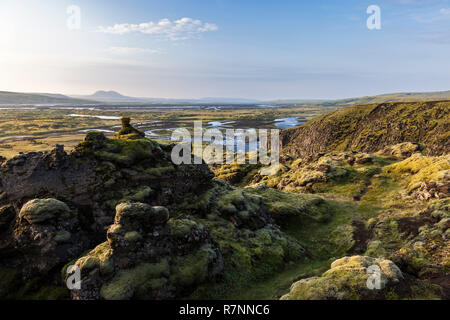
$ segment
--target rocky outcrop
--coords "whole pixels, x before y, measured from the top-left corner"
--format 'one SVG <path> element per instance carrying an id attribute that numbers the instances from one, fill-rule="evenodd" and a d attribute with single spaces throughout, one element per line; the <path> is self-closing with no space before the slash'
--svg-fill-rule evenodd
<path id="1" fill-rule="evenodd" d="M 90 223 L 93 229 L 102 232 L 113 222 L 116 205 L 122 200 L 148 201 L 155 205 L 167 205 L 172 206 L 180 201 L 189 193 L 207 188 L 213 176 L 206 165 L 191 165 L 173 166 L 170 160 L 170 155 L 157 144 L 147 139 L 119 140 L 106 139 L 103 134 L 94 132 L 89 134 L 69 155 L 60 147 L 48 153 L 31 153 L 17 156 L 0 167 L 0 206 L 14 204 L 20 208 L 26 201 L 37 198 L 57 198 L 78 211 L 85 221 Z"/>
<path id="2" fill-rule="evenodd" d="M 120 131 L 115 135 L 117 138 L 136 139 L 140 139 L 145 138 L 145 133 L 142 132 L 136 129 L 132 126 L 131 125 L 131 119 L 128 117 L 122 117 L 121 121 L 122 123 L 122 127 Z"/>
<path id="3" fill-rule="evenodd" d="M 17 270 L 17 276 L 25 282 L 36 277 L 48 277 L 53 281 L 60 280 L 58 275 L 60 266 L 75 258 L 88 248 L 91 242 L 86 232 L 81 226 L 77 212 L 71 211 L 66 204 L 55 199 L 34 199 L 23 205 L 17 218 L 14 220 L 15 212 L 12 206 L 2 212 L 10 216 L 11 222 L 15 222 L 13 230 L 9 229 L 3 233 L 0 249 L 0 253 L 2 257 L 2 264 Z"/>
<path id="4" fill-rule="evenodd" d="M 422 144 L 428 155 L 440 155 L 450 152 L 450 142 L 448 138 L 449 126 L 448 120 L 450 102 L 401 102 L 395 103 L 374 104 L 348 107 L 337 111 L 320 116 L 311 120 L 299 127 L 282 131 L 281 138 L 284 153 L 309 160 L 318 158 L 322 154 L 337 151 L 348 151 L 352 150 L 372 153 L 382 150 L 388 146 L 408 142 L 413 143 L 410 147 Z M 403 155 L 412 152 L 403 147 L 403 150 L 391 150 L 394 155 Z"/>
<path id="5" fill-rule="evenodd" d="M 173 299 L 193 291 L 199 284 L 216 279 L 223 270 L 223 258 L 217 244 L 211 237 L 205 227 L 190 219 L 179 219 L 168 221 L 169 213 L 165 207 L 154 207 L 141 203 L 124 203 L 117 206 L 116 210 L 115 223 L 109 227 L 107 235 L 107 242 L 101 244 L 86 255 L 77 260 L 74 265 L 80 268 L 82 277 L 80 290 L 72 290 L 73 299 L 105 299 L 109 300 L 140 299 Z"/>

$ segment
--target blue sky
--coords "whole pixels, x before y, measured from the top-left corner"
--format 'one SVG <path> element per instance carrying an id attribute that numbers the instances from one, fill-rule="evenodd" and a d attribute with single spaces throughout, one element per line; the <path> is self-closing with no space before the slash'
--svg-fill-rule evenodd
<path id="1" fill-rule="evenodd" d="M 48 0 L 44 3 L 31 0 L 2 0 L 0 4 L 0 90 L 35 92 L 57 92 L 69 94 L 87 94 L 99 90 L 115 90 L 130 96 L 186 98 L 215 97 L 239 97 L 263 99 L 320 98 L 341 98 L 404 91 L 450 90 L 450 4 L 448 0 L 340 0 L 330 1 L 198 0 L 152 0 L 148 1 L 84 0 Z M 367 7 L 374 4 L 381 8 L 381 30 L 370 30 L 366 27 Z M 80 8 L 80 29 L 70 30 L 67 26 L 69 15 L 66 8 L 73 4 Z"/>

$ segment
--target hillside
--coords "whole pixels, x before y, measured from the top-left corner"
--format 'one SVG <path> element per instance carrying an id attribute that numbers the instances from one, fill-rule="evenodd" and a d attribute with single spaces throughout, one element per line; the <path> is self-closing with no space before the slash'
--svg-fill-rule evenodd
<path id="1" fill-rule="evenodd" d="M 352 106 L 326 114 L 311 120 L 299 127 L 282 131 L 281 138 L 284 152 L 296 157 L 309 158 L 317 158 L 322 153 L 337 151 L 347 151 L 351 150 L 367 152 L 375 152 L 387 146 L 405 142 L 410 142 L 423 144 L 427 153 L 431 156 L 450 152 L 450 141 L 449 137 L 450 127 L 449 119 L 450 101 L 437 102 L 387 103 Z"/>
<path id="2" fill-rule="evenodd" d="M 95 103 L 96 101 L 89 100 L 83 99 L 79 99 L 73 98 L 58 94 L 32 93 L 21 93 L 0 91 L 0 105 L 19 105 L 52 104 L 70 104 L 74 105 Z"/>
<path id="3" fill-rule="evenodd" d="M 284 99 L 264 101 L 265 104 L 271 104 L 283 106 L 302 105 L 313 105 L 325 107 L 344 107 L 353 105 L 357 105 L 375 103 L 401 102 L 428 101 L 437 101 L 450 100 L 450 91 L 440 91 L 436 92 L 408 92 L 384 94 L 373 96 L 355 97 L 351 98 L 337 99 Z"/>

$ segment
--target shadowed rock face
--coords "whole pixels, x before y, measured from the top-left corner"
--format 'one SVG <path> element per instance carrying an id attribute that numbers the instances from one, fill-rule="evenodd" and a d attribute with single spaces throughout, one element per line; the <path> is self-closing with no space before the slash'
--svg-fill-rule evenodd
<path id="1" fill-rule="evenodd" d="M 107 241 L 96 248 L 74 263 L 81 271 L 83 284 L 81 290 L 72 290 L 72 298 L 77 299 L 97 299 L 120 300 L 133 298 L 144 299 L 172 299 L 192 291 L 197 285 L 213 280 L 223 272 L 223 258 L 217 244 L 211 237 L 204 226 L 188 219 L 183 219 L 167 222 L 169 215 L 167 209 L 160 207 L 154 207 L 141 203 L 124 203 L 117 206 L 116 211 L 115 223 L 108 228 Z"/>
<path id="2" fill-rule="evenodd" d="M 12 255 L 9 262 L 17 266 L 22 268 L 22 274 L 25 279 L 29 279 L 36 274 L 45 274 L 52 271 L 56 267 L 81 254 L 90 244 L 86 231 L 81 228 L 77 214 L 71 211 L 65 203 L 55 199 L 37 199 L 28 202 L 22 207 L 11 239 L 12 247 L 14 251 L 10 251 Z"/>
<path id="3" fill-rule="evenodd" d="M 103 230 L 113 222 L 115 206 L 120 200 L 147 200 L 156 205 L 172 205 L 183 199 L 186 194 L 206 188 L 211 182 L 212 174 L 206 165 L 173 167 L 168 152 L 163 151 L 160 146 L 146 139 L 136 140 L 108 140 L 102 134 L 90 133 L 81 144 L 68 154 L 60 147 L 48 153 L 31 153 L 17 156 L 0 167 L 0 205 L 13 204 L 19 209 L 26 201 L 38 198 L 57 198 L 82 212 L 86 219 L 95 224 L 97 230 Z"/>
<path id="4" fill-rule="evenodd" d="M 440 155 L 450 152 L 450 141 L 447 136 L 450 129 L 448 121 L 450 106 L 450 102 L 432 102 L 388 103 L 357 106 L 348 107 L 316 118 L 299 127 L 281 131 L 281 140 L 284 152 L 294 156 L 309 159 L 316 159 L 325 153 L 337 151 L 348 151 L 353 150 L 372 153 L 381 150 L 390 145 L 394 145 L 405 142 L 419 143 L 423 144 L 428 155 Z"/>

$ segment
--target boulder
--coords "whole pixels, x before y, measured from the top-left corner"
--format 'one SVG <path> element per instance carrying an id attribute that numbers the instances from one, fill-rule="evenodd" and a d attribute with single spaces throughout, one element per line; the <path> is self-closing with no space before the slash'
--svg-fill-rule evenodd
<path id="1" fill-rule="evenodd" d="M 49 220 L 68 217 L 70 213 L 70 209 L 65 203 L 55 199 L 50 198 L 48 199 L 35 199 L 28 202 L 23 206 L 19 214 L 19 218 L 27 220 L 31 224 L 37 224 L 42 223 Z"/>
<path id="2" fill-rule="evenodd" d="M 331 268 L 320 277 L 314 277 L 301 280 L 292 285 L 289 293 L 281 297 L 282 300 L 348 300 L 371 299 L 398 299 L 402 298 L 417 299 L 424 299 L 437 298 L 441 297 L 442 292 L 440 287 L 435 285 L 429 284 L 406 276 L 401 271 L 392 261 L 364 256 L 353 256 L 339 259 L 335 261 L 331 264 Z"/>

